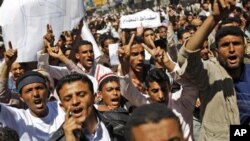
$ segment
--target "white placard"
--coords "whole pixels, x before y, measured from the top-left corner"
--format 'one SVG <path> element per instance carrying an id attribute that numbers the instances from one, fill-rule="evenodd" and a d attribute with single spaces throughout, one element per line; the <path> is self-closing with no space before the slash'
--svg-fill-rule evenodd
<path id="1" fill-rule="evenodd" d="M 110 61 L 111 65 L 119 65 L 120 64 L 118 56 L 118 52 L 119 44 L 117 43 L 113 44 L 109 44 L 108 49 L 109 47 L 109 53 Z"/>
<path id="2" fill-rule="evenodd" d="M 143 26 L 144 27 L 152 28 L 157 27 L 161 25 L 160 16 L 160 14 L 149 9 L 147 9 L 140 12 L 130 15 L 125 15 L 120 18 L 120 28 L 124 29 L 125 28 L 135 28 Z"/>
<path id="3" fill-rule="evenodd" d="M 46 33 L 46 24 L 51 24 L 52 26 L 56 41 L 59 37 L 62 31 L 70 30 L 77 25 L 84 14 L 84 10 L 82 0 L 5 0 L 2 5 L 0 9 L 0 24 L 3 29 L 3 35 L 5 44 L 8 50 L 7 42 L 11 40 L 13 47 L 18 49 L 18 55 L 17 62 L 25 62 L 36 61 L 36 52 L 42 49 L 43 45 L 43 37 Z"/>

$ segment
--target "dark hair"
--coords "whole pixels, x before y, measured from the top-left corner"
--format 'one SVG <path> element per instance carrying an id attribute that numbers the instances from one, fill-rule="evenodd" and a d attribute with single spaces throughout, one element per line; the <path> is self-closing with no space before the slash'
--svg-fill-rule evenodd
<path id="1" fill-rule="evenodd" d="M 76 48 L 75 49 L 75 53 L 79 53 L 79 48 L 84 45 L 90 45 L 92 48 L 92 43 L 86 40 L 80 40 L 77 44 Z"/>
<path id="2" fill-rule="evenodd" d="M 60 97 L 60 93 L 59 92 L 62 88 L 64 84 L 69 83 L 75 82 L 77 81 L 81 81 L 88 84 L 89 86 L 90 91 L 93 93 L 94 93 L 93 84 L 89 77 L 85 75 L 77 73 L 73 73 L 68 75 L 67 75 L 62 78 L 57 82 L 56 91 L 57 92 L 59 97 Z"/>
<path id="3" fill-rule="evenodd" d="M 6 127 L 0 127 L 0 141 L 19 141 L 19 136 L 17 132 L 13 129 Z"/>
<path id="4" fill-rule="evenodd" d="M 119 83 L 119 78 L 116 76 L 110 76 L 101 81 L 101 83 L 99 85 L 98 90 L 101 91 L 104 85 L 109 82 L 114 82 L 112 81 Z"/>
<path id="5" fill-rule="evenodd" d="M 241 21 L 239 17 L 229 17 L 222 19 L 222 20 L 220 24 L 219 24 L 218 28 L 219 30 L 222 26 L 223 28 L 223 25 L 230 24 L 230 23 L 234 23 L 234 22 L 239 24 L 240 26 L 241 22 Z"/>
<path id="6" fill-rule="evenodd" d="M 130 117 L 127 122 L 125 130 L 125 137 L 129 140 L 127 141 L 132 141 L 133 139 L 132 129 L 137 126 L 148 123 L 157 123 L 164 119 L 174 119 L 178 124 L 180 132 L 182 133 L 181 125 L 179 119 L 167 106 L 167 105 L 159 103 L 154 103 L 150 104 L 144 105 L 136 109 L 135 110 Z"/>
<path id="7" fill-rule="evenodd" d="M 187 33 L 190 32 L 186 29 L 179 29 L 177 32 L 177 37 L 178 39 L 182 39 L 182 36 L 185 34 L 183 33 Z"/>
<path id="8" fill-rule="evenodd" d="M 145 84 L 147 88 L 149 87 L 149 83 L 152 82 L 158 82 L 156 83 L 164 82 L 168 82 L 166 83 L 170 84 L 170 82 L 169 78 L 163 69 L 157 68 L 153 68 L 155 69 L 150 70 L 147 75 L 145 79 Z"/>
<path id="9" fill-rule="evenodd" d="M 114 38 L 110 35 L 109 35 L 103 34 L 105 35 L 101 35 L 100 40 L 101 46 L 103 49 L 105 41 L 110 39 L 111 40 L 115 41 Z"/>
<path id="10" fill-rule="evenodd" d="M 150 30 L 154 32 L 153 28 L 145 28 L 143 31 L 143 38 L 145 33 L 145 32 Z"/>
<path id="11" fill-rule="evenodd" d="M 189 31 L 193 30 L 196 31 L 197 30 L 196 26 L 192 25 L 193 24 L 189 24 L 184 28 L 188 31 Z"/>
<path id="12" fill-rule="evenodd" d="M 244 42 L 245 33 L 244 35 L 244 32 L 239 28 L 241 27 L 235 26 L 225 26 L 227 27 L 223 27 L 218 30 L 215 36 L 216 47 L 217 46 L 218 48 L 218 43 L 220 39 L 228 35 L 241 36 Z"/>

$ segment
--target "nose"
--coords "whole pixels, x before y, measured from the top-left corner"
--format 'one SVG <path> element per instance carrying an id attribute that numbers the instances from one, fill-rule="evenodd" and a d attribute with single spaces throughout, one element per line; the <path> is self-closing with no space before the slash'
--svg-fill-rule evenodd
<path id="1" fill-rule="evenodd" d="M 235 51 L 235 49 L 233 43 L 230 43 L 229 48 L 229 52 L 231 52 L 231 53 Z"/>
<path id="2" fill-rule="evenodd" d="M 33 96 L 36 97 L 40 97 L 39 92 L 38 90 L 33 90 Z"/>
<path id="3" fill-rule="evenodd" d="M 164 94 L 161 90 L 159 93 L 159 97 L 158 97 L 160 101 L 164 101 L 165 99 Z"/>
<path id="4" fill-rule="evenodd" d="M 77 106 L 79 103 L 79 98 L 75 97 L 73 97 L 72 101 L 72 105 Z"/>

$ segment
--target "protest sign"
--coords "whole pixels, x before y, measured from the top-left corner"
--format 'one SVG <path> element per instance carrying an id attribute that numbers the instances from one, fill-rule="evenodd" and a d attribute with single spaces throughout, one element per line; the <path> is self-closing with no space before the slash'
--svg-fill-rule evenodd
<path id="1" fill-rule="evenodd" d="M 120 18 L 120 28 L 124 29 L 125 28 L 134 28 L 141 27 L 141 26 L 150 28 L 157 27 L 161 25 L 160 16 L 160 14 L 149 9 L 147 9 L 140 12 L 133 14 L 129 15 L 125 15 Z"/>
<path id="2" fill-rule="evenodd" d="M 8 50 L 7 42 L 11 41 L 14 48 L 18 49 L 18 55 L 17 62 L 25 62 L 36 61 L 36 52 L 42 49 L 43 45 L 43 37 L 46 33 L 46 25 L 51 23 L 55 37 L 56 41 L 63 30 L 70 30 L 77 25 L 84 14 L 84 10 L 82 0 L 5 0 L 2 5 L 0 9 L 0 25 L 2 26 L 3 32 L 4 41 Z"/>
<path id="3" fill-rule="evenodd" d="M 113 44 L 111 44 L 107 47 L 109 48 L 109 52 L 110 64 L 112 65 L 119 65 L 120 64 L 118 56 L 118 52 L 119 44 L 117 43 Z"/>

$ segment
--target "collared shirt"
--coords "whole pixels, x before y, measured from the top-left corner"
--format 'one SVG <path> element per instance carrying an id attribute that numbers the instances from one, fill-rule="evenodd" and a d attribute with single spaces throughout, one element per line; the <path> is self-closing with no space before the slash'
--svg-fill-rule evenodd
<path id="1" fill-rule="evenodd" d="M 97 118 L 96 132 L 94 134 L 90 133 L 86 128 L 84 131 L 85 135 L 88 140 L 89 141 L 111 141 L 108 131 L 103 122 L 100 121 L 98 117 Z"/>

